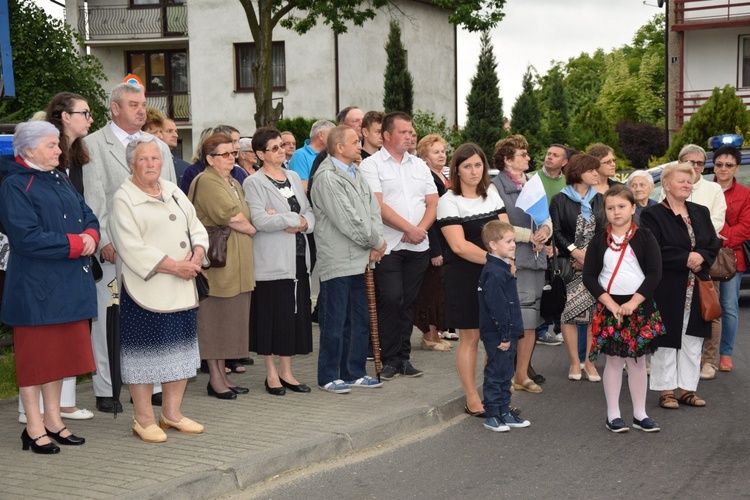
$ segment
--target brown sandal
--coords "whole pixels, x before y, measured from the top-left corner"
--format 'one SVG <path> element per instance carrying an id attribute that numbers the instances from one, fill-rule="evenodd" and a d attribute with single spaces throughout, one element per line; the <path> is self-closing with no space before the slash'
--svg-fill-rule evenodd
<path id="1" fill-rule="evenodd" d="M 666 409 L 679 409 L 679 403 L 674 394 L 665 394 L 660 396 L 659 401 L 659 406 Z"/>
<path id="2" fill-rule="evenodd" d="M 706 402 L 696 395 L 694 391 L 690 391 L 685 393 L 679 397 L 679 401 L 687 405 L 695 407 L 706 407 Z"/>

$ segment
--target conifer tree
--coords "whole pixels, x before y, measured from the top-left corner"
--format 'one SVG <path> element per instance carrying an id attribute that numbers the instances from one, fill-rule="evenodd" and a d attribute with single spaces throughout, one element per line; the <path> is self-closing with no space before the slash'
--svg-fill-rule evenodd
<path id="1" fill-rule="evenodd" d="M 481 38 L 481 48 L 476 72 L 471 81 L 471 88 L 467 98 L 467 121 L 463 133 L 465 140 L 469 142 L 475 142 L 483 149 L 489 160 L 492 156 L 495 143 L 505 135 L 502 102 L 499 89 L 499 79 L 496 72 L 497 63 L 488 31 L 483 31 Z"/>
<path id="2" fill-rule="evenodd" d="M 547 127 L 547 138 L 550 143 L 568 144 L 569 140 L 569 122 L 566 98 L 563 83 L 563 77 L 561 71 L 550 71 L 549 75 L 548 102 Z"/>
<path id="3" fill-rule="evenodd" d="M 390 24 L 390 30 L 387 44 L 385 46 L 387 57 L 387 64 L 385 74 L 383 107 L 386 113 L 394 111 L 402 111 L 412 115 L 413 101 L 413 79 L 407 67 L 406 50 L 401 40 L 401 29 L 399 23 L 393 19 Z"/>
<path id="4" fill-rule="evenodd" d="M 747 133 L 750 123 L 750 119 L 746 107 L 741 98 L 736 96 L 734 87 L 727 85 L 722 89 L 714 88 L 711 96 L 683 126 L 674 136 L 667 154 L 670 160 L 676 160 L 680 149 L 685 145 L 690 143 L 704 145 L 709 137 L 723 134 L 734 133 L 739 130 L 743 133 Z"/>
<path id="5" fill-rule="evenodd" d="M 541 114 L 537 97 L 532 80 L 531 68 L 527 68 L 527 70 L 523 77 L 522 86 L 522 92 L 518 97 L 511 110 L 511 133 L 524 135 L 529 143 L 529 154 L 533 157 L 540 152 L 544 145 L 540 144 L 541 122 Z"/>

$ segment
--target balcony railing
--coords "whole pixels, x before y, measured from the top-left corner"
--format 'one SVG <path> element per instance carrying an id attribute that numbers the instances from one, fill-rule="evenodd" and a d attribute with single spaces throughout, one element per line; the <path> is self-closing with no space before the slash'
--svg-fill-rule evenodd
<path id="1" fill-rule="evenodd" d="M 79 17 L 78 30 L 85 41 L 173 37 L 186 37 L 188 33 L 187 12 L 187 4 L 166 4 L 158 6 L 133 8 L 126 6 L 91 6 L 79 8 Z"/>
<path id="2" fill-rule="evenodd" d="M 151 94 L 147 93 L 147 105 L 155 108 L 159 110 L 166 116 L 177 122 L 192 122 L 190 108 L 190 94 Z"/>
<path id="3" fill-rule="evenodd" d="M 703 104 L 711 97 L 713 90 L 694 90 L 677 92 L 676 100 L 676 115 L 678 128 L 681 128 L 685 122 L 697 111 L 699 107 Z M 749 111 L 750 109 L 750 89 L 736 89 L 736 96 L 742 99 Z"/>
<path id="4" fill-rule="evenodd" d="M 735 0 L 674 0 L 675 19 L 673 30 L 696 29 L 711 27 L 718 24 L 724 25 L 738 23 L 745 24 L 750 17 L 750 2 Z"/>

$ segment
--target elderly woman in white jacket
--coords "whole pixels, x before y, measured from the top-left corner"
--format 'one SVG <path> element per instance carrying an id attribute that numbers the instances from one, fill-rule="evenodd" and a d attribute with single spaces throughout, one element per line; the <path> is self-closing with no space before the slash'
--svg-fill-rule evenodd
<path id="1" fill-rule="evenodd" d="M 256 231 L 253 248 L 256 285 L 251 303 L 250 350 L 264 356 L 267 373 L 265 388 L 269 394 L 283 396 L 287 389 L 296 392 L 311 392 L 308 386 L 296 380 L 291 370 L 291 356 L 312 353 L 312 329 L 309 273 L 310 267 L 310 253 L 305 234 L 313 233 L 314 215 L 297 172 L 281 168 L 285 158 L 284 145 L 278 130 L 263 127 L 256 131 L 252 140 L 253 149 L 263 163 L 263 167 L 244 181 L 243 188 Z M 279 367 L 275 363 L 275 356 L 279 356 Z"/>
<path id="2" fill-rule="evenodd" d="M 162 159 L 156 139 L 150 137 L 133 140 L 126 148 L 126 157 L 133 173 L 115 193 L 108 231 L 118 255 L 117 274 L 120 279 L 122 380 L 129 385 L 135 408 L 133 434 L 148 442 L 163 442 L 168 438 L 162 429 L 174 428 L 181 432 L 195 434 L 203 432 L 203 426 L 182 415 L 181 404 L 188 378 L 193 377 L 200 363 L 196 330 L 196 314 L 198 303 L 195 278 L 201 269 L 208 244 L 208 234 L 196 216 L 194 208 L 177 185 L 160 178 Z M 161 381 L 163 389 L 163 404 L 157 427 L 151 403 L 152 384 Z"/>

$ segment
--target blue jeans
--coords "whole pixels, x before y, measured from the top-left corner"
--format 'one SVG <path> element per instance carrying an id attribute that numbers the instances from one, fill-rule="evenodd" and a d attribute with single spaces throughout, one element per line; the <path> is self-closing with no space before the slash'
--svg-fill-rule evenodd
<path id="1" fill-rule="evenodd" d="M 335 380 L 354 381 L 366 375 L 367 350 L 369 339 L 369 322 L 364 274 L 335 278 L 321 282 L 318 302 L 320 337 L 318 364 L 318 385 L 322 386 Z"/>
<path id="2" fill-rule="evenodd" d="M 727 356 L 732 356 L 738 324 L 739 307 L 738 303 L 743 272 L 738 272 L 731 280 L 720 283 L 720 303 L 722 310 L 721 322 L 722 320 L 721 331 L 720 355 Z"/>
<path id="3" fill-rule="evenodd" d="M 511 398 L 510 387 L 514 372 L 514 360 L 517 348 L 517 339 L 511 340 L 509 349 L 505 351 L 498 349 L 500 342 L 500 335 L 498 331 L 489 333 L 479 333 L 487 354 L 487 362 L 484 368 L 483 395 L 483 406 L 488 417 L 499 417 L 503 414 L 508 412 Z"/>
<path id="4" fill-rule="evenodd" d="M 589 325 L 577 325 L 578 337 L 578 349 L 579 360 L 582 364 L 586 361 L 587 339 L 587 330 Z"/>

